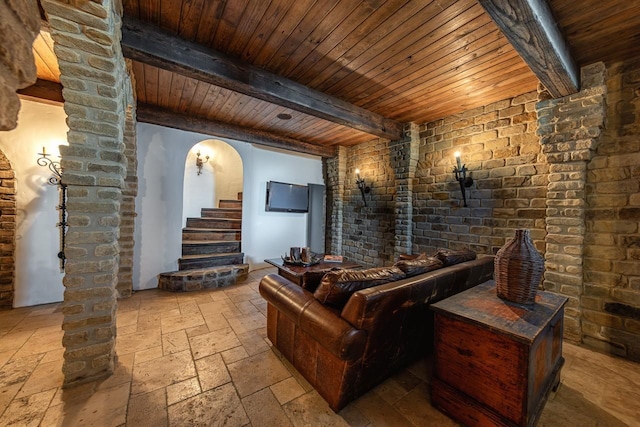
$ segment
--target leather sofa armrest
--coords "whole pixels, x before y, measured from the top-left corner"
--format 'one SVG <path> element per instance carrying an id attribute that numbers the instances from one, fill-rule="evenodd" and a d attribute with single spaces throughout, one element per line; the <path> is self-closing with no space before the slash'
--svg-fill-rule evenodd
<path id="1" fill-rule="evenodd" d="M 296 284 L 276 274 L 271 274 L 264 277 L 259 284 L 259 293 L 280 312 L 289 318 L 299 327 L 315 339 L 324 347 L 342 360 L 352 360 L 362 355 L 366 340 L 366 332 L 357 329 L 340 317 L 338 313 L 320 303 L 312 294 Z"/>

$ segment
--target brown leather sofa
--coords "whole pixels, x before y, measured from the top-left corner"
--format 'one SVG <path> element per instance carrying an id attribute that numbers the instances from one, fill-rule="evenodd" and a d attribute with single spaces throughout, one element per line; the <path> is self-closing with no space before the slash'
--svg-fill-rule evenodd
<path id="1" fill-rule="evenodd" d="M 494 267 L 493 257 L 488 256 L 358 291 L 351 296 L 342 310 L 323 305 L 312 293 L 276 274 L 266 275 L 260 282 L 259 291 L 268 302 L 267 321 L 268 338 L 330 405 L 334 411 L 338 411 L 351 401 L 364 393 L 407 364 L 428 353 L 433 343 L 433 313 L 429 310 L 428 305 L 491 279 Z"/>

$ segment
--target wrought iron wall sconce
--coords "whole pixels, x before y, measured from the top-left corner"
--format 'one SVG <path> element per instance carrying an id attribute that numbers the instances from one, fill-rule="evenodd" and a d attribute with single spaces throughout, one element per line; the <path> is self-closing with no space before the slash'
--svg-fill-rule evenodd
<path id="1" fill-rule="evenodd" d="M 361 192 L 365 208 L 367 205 L 365 194 L 367 194 L 371 191 L 371 187 L 367 186 L 363 178 L 361 178 L 359 169 L 356 169 L 356 183 Z"/>
<path id="2" fill-rule="evenodd" d="M 47 167 L 53 175 L 48 180 L 49 185 L 57 185 L 59 189 L 60 204 L 57 207 L 60 212 L 60 221 L 57 225 L 60 229 L 60 250 L 57 255 L 60 263 L 60 269 L 63 271 L 65 267 L 66 258 L 64 250 L 65 250 L 67 225 L 67 211 L 66 207 L 67 193 L 67 185 L 62 182 L 62 169 L 59 162 L 55 162 L 47 157 L 51 155 L 47 153 L 45 148 L 43 145 L 42 152 L 37 154 L 41 156 L 37 160 L 38 166 Z"/>
<path id="3" fill-rule="evenodd" d="M 197 175 L 201 175 L 202 173 L 202 169 L 205 162 L 206 164 L 209 160 L 209 155 L 205 155 L 205 160 L 202 159 L 200 151 L 199 150 L 196 154 L 196 159 Z"/>
<path id="4" fill-rule="evenodd" d="M 463 199 L 463 206 L 467 207 L 466 197 L 466 193 L 465 188 L 469 187 L 473 184 L 473 180 L 471 177 L 467 177 L 467 171 L 466 164 L 461 164 L 460 152 L 455 153 L 456 162 L 456 166 L 453 170 L 455 178 L 459 183 Z"/>

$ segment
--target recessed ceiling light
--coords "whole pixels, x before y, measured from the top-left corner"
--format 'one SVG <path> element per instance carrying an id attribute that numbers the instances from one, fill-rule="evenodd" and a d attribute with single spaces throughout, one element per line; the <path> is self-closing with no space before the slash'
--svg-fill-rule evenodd
<path id="1" fill-rule="evenodd" d="M 281 113 L 277 115 L 277 119 L 278 118 L 282 120 L 289 120 L 293 117 L 289 114 L 285 113 Z"/>

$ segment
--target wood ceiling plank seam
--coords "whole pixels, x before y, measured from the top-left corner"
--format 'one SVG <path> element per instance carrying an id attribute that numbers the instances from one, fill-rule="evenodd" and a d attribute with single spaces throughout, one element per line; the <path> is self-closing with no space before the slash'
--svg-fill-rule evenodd
<path id="1" fill-rule="evenodd" d="M 193 41 L 197 35 L 198 23 L 202 16 L 203 12 L 203 4 L 204 0 L 189 0 L 182 2 L 182 6 L 177 35 L 185 39 Z"/>
<path id="2" fill-rule="evenodd" d="M 258 53 L 264 49 L 267 42 L 272 36 L 281 23 L 289 14 L 292 4 L 297 0 L 272 0 L 270 5 L 249 40 L 240 54 L 239 58 L 247 62 L 255 65 L 254 60 Z"/>
<path id="3" fill-rule="evenodd" d="M 356 98 L 356 102 L 360 105 L 376 105 L 389 99 L 404 91 L 416 90 L 416 86 L 426 83 L 435 85 L 443 78 L 447 77 L 454 73 L 458 73 L 460 69 L 470 62 L 475 61 L 478 65 L 494 59 L 489 56 L 507 49 L 515 53 L 500 32 L 492 26 L 483 26 L 483 31 L 476 33 L 477 39 L 468 45 L 459 47 L 448 56 L 437 58 L 435 62 L 420 64 L 419 71 L 402 79 L 398 79 L 394 82 L 382 81 L 378 86 L 385 88 L 371 93 L 363 98 Z M 490 31 L 484 34 L 484 29 Z M 452 47 L 457 46 L 453 42 Z M 424 61 L 430 61 L 430 57 Z"/>
<path id="4" fill-rule="evenodd" d="M 159 68 L 158 75 L 158 105 L 164 108 L 168 108 L 170 101 L 170 90 L 172 82 L 173 74 L 172 72 Z"/>
<path id="5" fill-rule="evenodd" d="M 270 57 L 265 60 L 264 64 L 264 68 L 280 75 L 281 69 L 291 56 L 299 49 L 303 42 L 315 29 L 324 19 L 324 17 L 336 7 L 340 0 L 323 0 L 314 3 L 312 8 L 310 8 L 300 22 L 294 29 L 291 34 L 296 36 L 288 37 L 278 50 Z M 315 12 L 320 8 L 320 13 Z"/>
<path id="6" fill-rule="evenodd" d="M 532 92 L 536 90 L 538 80 L 536 78 L 534 83 L 528 81 L 526 78 L 507 87 L 502 87 L 501 90 L 500 95 L 493 94 L 477 100 L 471 100 L 464 103 L 463 106 L 452 104 L 446 108 L 433 111 L 429 116 L 427 122 L 432 122 L 436 120 L 451 116 L 460 112 L 462 108 L 466 111 L 469 110 L 487 105 L 517 96 L 523 94 L 522 89 L 528 87 L 533 88 L 524 93 Z"/>
<path id="7" fill-rule="evenodd" d="M 342 54 L 335 50 L 351 35 L 355 33 L 367 20 L 372 14 L 381 9 L 377 3 L 362 2 L 326 37 L 312 50 L 308 54 L 288 75 L 288 77 L 302 84 L 307 85 L 311 77 L 304 77 L 310 71 L 321 73 L 323 66 L 318 64 L 324 59 L 330 58 L 331 63 Z M 383 4 L 395 5 L 394 1 L 383 2 Z"/>
<path id="8" fill-rule="evenodd" d="M 592 2 L 585 2 L 584 0 L 580 2 L 580 9 L 586 12 L 581 13 L 576 13 L 576 6 L 575 1 L 570 3 L 570 7 L 567 13 L 554 7 L 557 2 L 552 1 L 548 2 L 554 16 L 557 22 L 562 22 L 564 28 L 568 30 L 576 28 L 600 27 L 601 21 L 617 15 L 620 22 L 628 21 L 629 16 L 638 16 L 638 3 L 633 1 L 619 2 L 614 3 L 600 0 Z M 637 13 L 629 13 L 630 10 Z"/>
<path id="9" fill-rule="evenodd" d="M 418 2 L 404 1 L 402 6 L 394 14 L 379 22 L 377 26 L 356 43 L 352 42 L 347 44 L 347 48 L 335 61 L 331 61 L 327 66 L 323 68 L 321 73 L 309 80 L 309 85 L 322 91 L 325 91 L 325 86 L 330 87 L 332 83 L 327 83 L 330 79 L 326 76 L 334 76 L 339 70 L 344 69 L 349 70 L 349 65 L 354 59 L 358 57 L 386 36 L 386 31 L 381 27 L 392 28 L 396 28 L 420 10 L 423 6 Z"/>
<path id="10" fill-rule="evenodd" d="M 145 89 L 147 96 L 147 101 L 152 104 L 157 105 L 158 103 L 159 77 L 159 70 L 155 67 L 151 66 L 147 64 L 144 64 Z"/>
<path id="11" fill-rule="evenodd" d="M 172 78 L 170 89 L 169 104 L 169 108 L 175 111 L 179 110 L 179 106 L 183 90 L 186 79 L 186 77 L 176 73 L 173 73 Z"/>
<path id="12" fill-rule="evenodd" d="M 53 50 L 49 48 L 44 39 L 41 32 L 34 41 L 32 47 L 32 53 L 33 53 L 38 77 L 48 81 L 59 82 L 60 78 L 59 69 L 57 77 L 53 68 L 52 70 L 51 64 L 57 64 Z"/>
<path id="13" fill-rule="evenodd" d="M 272 56 L 281 49 L 286 40 L 290 37 L 309 11 L 318 0 L 295 0 L 285 19 L 281 20 L 279 25 L 274 30 L 269 38 L 266 42 L 265 47 L 259 51 L 253 59 L 253 64 L 262 68 L 266 68 L 267 63 Z"/>
<path id="14" fill-rule="evenodd" d="M 359 57 L 350 64 L 350 74 L 344 76 L 334 84 L 326 89 L 326 93 L 339 93 L 359 79 L 369 79 L 375 77 L 368 74 L 372 71 L 386 63 L 393 62 L 395 54 L 400 47 L 395 40 L 402 40 L 402 46 L 411 45 L 433 31 L 441 32 L 439 19 L 444 19 L 447 23 L 451 17 L 455 17 L 464 11 L 474 6 L 480 8 L 478 4 L 466 1 L 456 1 L 454 5 L 443 10 L 439 10 L 436 3 L 430 3 L 415 17 L 411 19 L 411 24 L 400 26 L 389 35 Z M 419 31 L 415 29 L 416 21 L 421 23 Z M 428 16 L 427 22 L 421 20 Z"/>
<path id="15" fill-rule="evenodd" d="M 233 0 L 226 3 L 221 19 L 217 27 L 216 32 L 211 42 L 211 47 L 222 52 L 228 52 L 228 46 L 234 36 L 236 29 L 245 10 L 249 3 L 249 0 Z"/>
<path id="16" fill-rule="evenodd" d="M 198 22 L 195 39 L 196 43 L 206 46 L 210 46 L 216 31 L 226 4 L 226 0 L 209 0 L 205 2 L 201 17 Z"/>
<path id="17" fill-rule="evenodd" d="M 208 92 L 210 86 L 208 83 L 196 80 L 196 86 L 193 97 L 187 108 L 186 112 L 193 113 L 198 112 Z"/>
<path id="18" fill-rule="evenodd" d="M 256 126 L 262 126 L 273 116 L 275 116 L 281 112 L 292 111 L 283 107 L 273 104 L 265 102 L 266 106 L 263 112 L 259 118 L 254 122 Z"/>
<path id="19" fill-rule="evenodd" d="M 245 126 L 253 126 L 258 118 L 265 117 L 268 113 L 268 107 L 276 107 L 272 104 L 257 100 L 253 105 L 251 110 L 244 116 L 242 120 L 238 121 L 238 124 Z"/>
<path id="20" fill-rule="evenodd" d="M 239 58 L 242 52 L 250 41 L 251 38 L 255 32 L 273 0 L 262 0 L 250 2 L 238 26 L 237 26 L 231 41 L 227 49 L 226 53 L 235 58 Z"/>
<path id="21" fill-rule="evenodd" d="M 178 105 L 178 111 L 183 113 L 187 111 L 189 104 L 192 102 L 195 95 L 195 91 L 200 81 L 193 79 L 189 78 L 185 78 L 184 84 L 183 86 Z"/>
<path id="22" fill-rule="evenodd" d="M 160 14 L 160 0 L 140 0 L 139 8 L 140 12 L 140 19 L 144 21 L 149 22 L 155 25 L 159 26 L 161 21 Z"/>
<path id="23" fill-rule="evenodd" d="M 363 0 L 356 1 L 342 0 L 336 5 L 302 42 L 294 52 L 288 57 L 286 62 L 276 71 L 277 74 L 289 78 L 290 74 L 301 62 L 305 61 L 307 56 L 333 32 L 338 26 Z"/>
<path id="24" fill-rule="evenodd" d="M 137 98 L 136 102 L 147 103 L 146 92 L 146 79 L 144 71 L 144 64 L 137 61 L 132 61 L 132 71 L 134 76 L 135 82 L 135 89 Z"/>
<path id="25" fill-rule="evenodd" d="M 217 89 L 213 95 L 212 102 L 208 109 L 204 112 L 206 117 L 214 119 L 219 119 L 223 113 L 222 109 L 227 107 L 226 105 L 230 96 L 233 96 L 233 92 L 230 91 L 221 87 L 216 87 Z"/>
<path id="26" fill-rule="evenodd" d="M 36 40 L 40 38 L 46 47 L 47 59 L 43 58 L 47 64 L 52 73 L 58 79 L 55 81 L 59 81 L 60 75 L 60 71 L 58 62 L 57 57 L 54 50 L 55 46 L 55 43 L 49 31 L 41 31 L 40 36 Z"/>
<path id="27" fill-rule="evenodd" d="M 213 105 L 221 88 L 207 83 L 209 85 L 206 93 L 200 106 L 194 113 L 195 115 L 200 117 L 204 117 L 208 116 L 209 112 Z"/>
<path id="28" fill-rule="evenodd" d="M 477 106 L 486 105 L 486 92 L 490 93 L 510 82 L 514 79 L 519 79 L 516 81 L 529 81 L 523 72 L 523 68 L 515 68 L 506 73 L 495 76 L 492 78 L 482 81 L 482 86 L 478 83 L 473 82 L 450 89 L 448 93 L 447 101 L 434 100 L 434 102 L 424 106 L 418 110 L 408 106 L 401 112 L 405 114 L 422 114 L 431 121 L 445 116 L 433 113 L 434 111 L 443 110 L 450 106 L 458 109 L 458 111 L 465 111 L 471 108 L 470 105 L 475 105 Z M 535 80 L 531 87 L 521 88 L 521 93 L 526 93 L 537 88 L 537 79 L 533 78 L 530 80 Z M 457 98 L 455 95 L 464 92 L 468 93 L 472 92 L 474 96 L 463 98 Z M 510 98 L 505 92 L 501 99 L 505 99 Z M 425 121 L 422 118 L 420 122 Z"/>
<path id="29" fill-rule="evenodd" d="M 394 64 L 383 73 L 384 79 L 362 85 L 357 92 L 350 92 L 354 102 L 362 105 L 378 98 L 384 94 L 389 94 L 417 79 L 427 80 L 431 79 L 434 73 L 443 74 L 455 69 L 460 65 L 461 58 L 467 58 L 479 55 L 482 50 L 486 48 L 486 37 L 491 37 L 491 34 L 498 35 L 499 33 L 495 26 L 483 24 L 483 20 L 473 20 L 473 25 L 466 26 L 467 29 L 473 29 L 473 31 L 461 36 L 451 33 L 443 39 L 439 39 L 437 43 L 430 44 L 428 49 L 411 57 L 411 67 L 402 68 L 402 64 Z M 371 92 L 370 87 L 374 85 L 378 88 L 375 92 Z M 477 22 L 480 27 L 475 27 Z M 411 74 L 403 74 L 411 71 Z"/>
<path id="30" fill-rule="evenodd" d="M 452 94 L 457 93 L 460 87 L 470 87 L 474 82 L 491 75 L 497 75 L 499 79 L 509 69 L 506 67 L 515 67 L 524 72 L 529 68 L 521 60 L 518 55 L 514 53 L 511 57 L 507 57 L 498 62 L 492 61 L 487 61 L 486 64 L 490 64 L 485 68 L 479 69 L 471 68 L 468 77 L 463 80 L 453 79 L 449 79 L 449 83 L 444 82 L 435 89 L 427 91 L 429 102 L 422 104 L 433 105 L 441 96 L 449 98 Z M 388 108 L 392 108 L 396 107 L 395 114 L 401 115 L 412 106 L 404 105 L 408 102 L 403 103 L 398 100 L 393 104 L 388 104 Z"/>
<path id="31" fill-rule="evenodd" d="M 159 27 L 174 34 L 178 34 L 180 23 L 181 12 L 183 1 L 169 0 L 161 0 L 160 5 L 160 22 Z"/>
<path id="32" fill-rule="evenodd" d="M 222 107 L 218 111 L 215 117 L 220 120 L 227 121 L 229 116 L 231 115 L 235 106 L 243 95 L 237 92 L 232 91 L 228 90 L 224 90 L 220 92 L 220 93 L 214 105 L 215 108 L 222 103 Z M 224 93 L 226 96 L 222 98 L 223 102 L 218 101 Z"/>
<path id="33" fill-rule="evenodd" d="M 474 52 L 482 54 L 476 55 L 472 52 L 456 59 L 454 64 L 447 64 L 444 71 L 438 70 L 436 66 L 425 76 L 417 77 L 401 86 L 394 87 L 393 92 L 376 97 L 363 104 L 379 106 L 386 105 L 394 98 L 397 98 L 396 93 L 402 93 L 403 98 L 418 96 L 426 90 L 430 92 L 434 90 L 433 87 L 439 87 L 447 81 L 455 81 L 469 77 L 469 74 L 493 65 L 497 59 L 511 58 L 515 58 L 519 56 L 506 42 L 500 33 L 501 38 L 483 46 Z"/>
<path id="34" fill-rule="evenodd" d="M 255 98 L 248 97 L 244 97 L 244 103 L 242 106 L 234 108 L 233 113 L 229 119 L 229 121 L 233 123 L 240 124 L 246 119 L 248 114 L 253 110 L 257 103 L 262 102 Z"/>
<path id="35" fill-rule="evenodd" d="M 140 17 L 140 5 L 138 1 L 136 0 L 125 0 L 127 1 L 123 1 L 123 14 L 131 16 L 138 18 Z"/>

